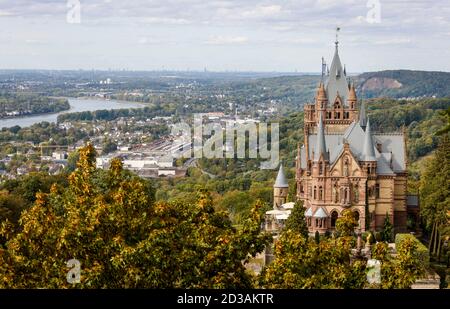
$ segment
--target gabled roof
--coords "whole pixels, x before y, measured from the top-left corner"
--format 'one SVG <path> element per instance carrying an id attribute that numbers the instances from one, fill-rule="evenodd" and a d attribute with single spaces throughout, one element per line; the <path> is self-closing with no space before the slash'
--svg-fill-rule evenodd
<path id="1" fill-rule="evenodd" d="M 391 175 L 395 172 L 404 172 L 406 169 L 406 162 L 404 144 L 404 136 L 400 133 L 384 133 L 380 134 L 372 134 L 372 144 L 374 147 L 377 143 L 381 143 L 380 153 L 377 148 L 373 147 L 374 156 L 377 162 L 377 173 L 381 175 Z M 343 134 L 337 133 L 332 133 L 324 135 L 326 145 L 329 152 L 329 161 L 332 166 L 338 160 L 343 150 L 344 141 L 348 141 L 350 150 L 356 160 L 362 161 L 364 149 L 364 142 L 366 133 L 361 127 L 359 122 L 353 122 Z M 306 147 L 301 147 L 301 167 L 306 169 Z M 309 145 L 315 145 L 317 142 L 317 135 L 312 133 L 309 137 Z M 313 147 L 309 147 L 309 157 L 312 158 Z M 391 166 L 391 159 L 392 161 L 392 169 Z"/>
<path id="2" fill-rule="evenodd" d="M 312 217 L 313 216 L 312 207 L 308 208 L 308 209 L 305 213 L 305 217 Z"/>
<path id="3" fill-rule="evenodd" d="M 277 176 L 274 186 L 274 187 L 279 188 L 288 188 L 288 183 L 287 183 L 283 168 L 282 163 L 280 163 L 280 167 Z"/>
<path id="4" fill-rule="evenodd" d="M 314 215 L 314 218 L 326 218 L 328 217 L 322 207 L 321 207 L 317 209 Z"/>
<path id="5" fill-rule="evenodd" d="M 346 75 L 342 66 L 338 51 L 338 44 L 336 43 L 335 53 L 332 61 L 328 78 L 326 82 L 326 86 L 325 87 L 329 103 L 329 104 L 333 104 L 339 92 L 340 96 L 344 105 L 346 105 L 347 97 L 348 99 L 349 92 Z"/>

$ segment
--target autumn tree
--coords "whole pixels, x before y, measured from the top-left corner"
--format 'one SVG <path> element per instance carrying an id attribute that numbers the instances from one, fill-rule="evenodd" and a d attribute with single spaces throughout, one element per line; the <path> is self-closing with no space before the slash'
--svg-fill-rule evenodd
<path id="1" fill-rule="evenodd" d="M 317 243 L 290 229 L 283 232 L 280 237 L 275 243 L 275 259 L 262 273 L 260 280 L 260 285 L 269 288 L 363 288 L 366 279 L 365 270 L 365 261 L 350 261 L 350 243 L 345 238 L 331 239 L 325 239 Z"/>
<path id="2" fill-rule="evenodd" d="M 286 221 L 285 228 L 284 227 L 285 230 L 290 229 L 302 235 L 307 238 L 308 236 L 308 229 L 307 224 L 305 218 L 305 209 L 303 206 L 303 201 L 300 200 L 295 203 L 291 213 Z"/>
<path id="3" fill-rule="evenodd" d="M 449 232 L 445 227 L 448 227 L 450 208 L 450 139 L 447 133 L 440 138 L 440 142 L 433 157 L 428 163 L 422 176 L 420 186 L 421 208 L 421 216 L 426 224 L 427 228 L 431 229 L 430 246 L 430 251 L 435 254 L 439 255 L 442 235 Z"/>
<path id="4" fill-rule="evenodd" d="M 387 212 L 386 214 L 383 226 L 382 235 L 382 240 L 387 242 L 391 242 L 392 240 L 393 226 L 391 222 L 390 221 L 389 215 Z"/>
<path id="5" fill-rule="evenodd" d="M 384 242 L 377 242 L 372 248 L 372 258 L 381 261 L 381 284 L 374 284 L 369 287 L 388 289 L 399 288 L 401 289 L 410 288 L 413 283 L 421 276 L 425 273 L 425 265 L 418 257 L 417 251 L 418 249 L 417 243 L 410 238 L 405 238 L 396 249 L 397 249 L 397 253 L 395 257 L 390 254 L 388 244 Z"/>
<path id="6" fill-rule="evenodd" d="M 244 264 L 251 257 L 262 251 L 270 239 L 268 235 L 259 233 L 262 220 L 261 203 L 256 203 L 239 232 L 232 226 L 227 213 L 215 211 L 208 193 L 200 190 L 196 203 L 164 202 L 155 203 L 151 185 L 146 181 L 124 170 L 120 159 L 113 159 L 109 170 L 105 172 L 95 169 L 95 149 L 89 145 L 79 150 L 79 159 L 76 170 L 69 175 L 67 186 L 53 185 L 49 193 L 37 193 L 36 200 L 32 207 L 23 212 L 20 221 L 20 226 L 17 230 L 7 221 L 2 222 L 0 234 L 6 241 L 4 246 L 0 248 L 0 287 L 13 288 L 65 288 L 69 287 L 88 288 L 247 288 L 252 286 L 252 277 L 245 270 Z M 67 282 L 66 277 L 68 270 L 66 262 L 71 259 L 77 259 L 81 264 L 81 282 L 74 285 Z"/>
<path id="7" fill-rule="evenodd" d="M 336 229 L 340 236 L 353 236 L 354 234 L 354 229 L 357 227 L 358 223 L 353 212 L 348 209 L 343 211 L 343 216 L 337 219 L 336 222 Z"/>

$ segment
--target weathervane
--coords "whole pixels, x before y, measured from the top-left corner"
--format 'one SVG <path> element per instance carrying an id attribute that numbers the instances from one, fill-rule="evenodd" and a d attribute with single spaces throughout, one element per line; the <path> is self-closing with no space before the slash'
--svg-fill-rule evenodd
<path id="1" fill-rule="evenodd" d="M 335 40 L 336 48 L 338 47 L 339 40 L 338 42 L 338 36 L 340 29 L 340 27 L 337 27 L 336 30 L 336 42 Z"/>

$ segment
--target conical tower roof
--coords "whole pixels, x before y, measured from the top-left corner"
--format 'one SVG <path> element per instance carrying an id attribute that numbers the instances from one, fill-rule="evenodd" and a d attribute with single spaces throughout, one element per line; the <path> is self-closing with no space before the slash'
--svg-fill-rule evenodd
<path id="1" fill-rule="evenodd" d="M 368 118 L 367 122 L 367 126 L 366 127 L 364 140 L 362 157 L 362 161 L 376 161 L 375 153 L 374 148 L 373 142 L 371 134 L 370 124 L 370 120 Z"/>
<path id="2" fill-rule="evenodd" d="M 280 165 L 276 180 L 274 186 L 276 188 L 287 188 L 288 186 L 288 185 L 284 172 L 282 163 L 280 163 Z"/>
<path id="3" fill-rule="evenodd" d="M 329 102 L 333 103 L 339 92 L 342 102 L 346 102 L 349 94 L 349 89 L 347 83 L 347 79 L 339 56 L 338 49 L 338 42 L 336 42 L 336 46 L 334 56 L 332 61 L 328 78 L 325 86 L 328 97 Z"/>
<path id="4" fill-rule="evenodd" d="M 317 92 L 317 99 L 324 100 L 326 100 L 327 99 L 326 94 L 326 92 L 323 84 L 322 81 L 319 85 Z"/>
<path id="5" fill-rule="evenodd" d="M 355 101 L 357 100 L 356 93 L 353 83 L 350 87 L 348 99 L 350 101 Z"/>
<path id="6" fill-rule="evenodd" d="M 314 161 L 318 161 L 319 160 L 321 155 L 323 155 L 324 160 L 328 160 L 328 153 L 326 149 L 325 137 L 323 123 L 322 118 L 323 117 L 319 116 L 319 121 L 317 135 L 317 141 L 316 146 L 314 150 Z"/>

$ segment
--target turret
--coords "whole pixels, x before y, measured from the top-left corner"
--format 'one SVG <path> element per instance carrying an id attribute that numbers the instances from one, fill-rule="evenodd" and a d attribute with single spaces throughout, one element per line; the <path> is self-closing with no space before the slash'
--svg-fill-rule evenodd
<path id="1" fill-rule="evenodd" d="M 368 119 L 366 128 L 365 133 L 363 148 L 362 159 L 362 161 L 376 161 L 375 153 L 374 148 L 373 142 L 371 134 L 370 124 L 370 120 Z"/>
<path id="2" fill-rule="evenodd" d="M 320 159 L 322 155 L 323 160 L 328 161 L 328 153 L 326 149 L 326 145 L 325 138 L 323 122 L 322 117 L 320 117 L 319 120 L 318 128 L 317 133 L 317 139 L 316 146 L 314 150 L 314 161 L 316 162 L 320 160 Z"/>
<path id="3" fill-rule="evenodd" d="M 324 85 L 322 82 L 319 85 L 316 95 L 316 111 L 323 110 L 325 110 L 327 106 L 328 102 L 328 101 Z M 315 115 L 320 116 L 320 112 Z"/>
<path id="4" fill-rule="evenodd" d="M 353 84 L 351 84 L 349 89 L 349 93 L 347 101 L 350 108 L 350 109 L 354 109 L 356 105 L 357 101 L 357 98 L 355 89 Z"/>
<path id="5" fill-rule="evenodd" d="M 276 180 L 273 187 L 274 189 L 274 203 L 273 205 L 274 209 L 278 209 L 281 205 L 287 203 L 288 187 L 289 187 L 285 176 L 282 163 L 280 163 L 280 165 Z"/>

